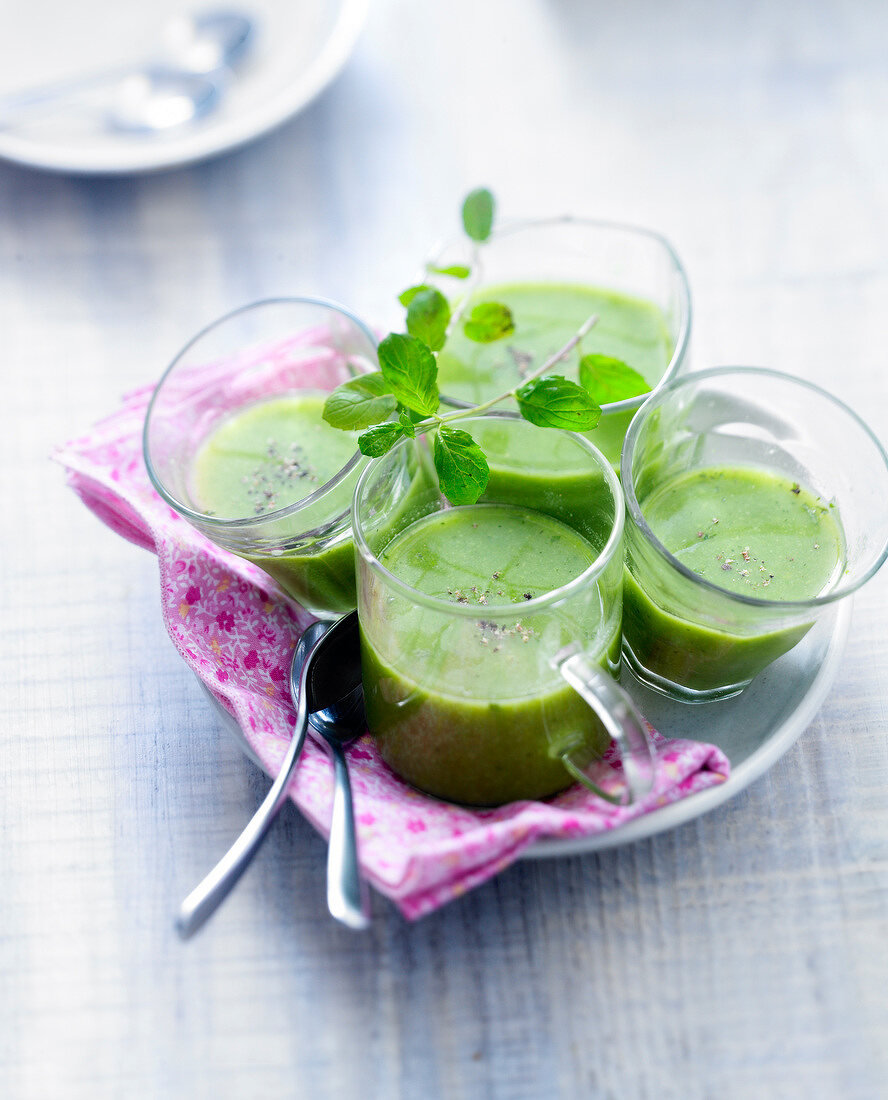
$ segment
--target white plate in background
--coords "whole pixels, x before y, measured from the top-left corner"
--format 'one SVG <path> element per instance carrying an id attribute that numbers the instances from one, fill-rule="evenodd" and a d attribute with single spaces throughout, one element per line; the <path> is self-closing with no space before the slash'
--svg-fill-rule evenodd
<path id="1" fill-rule="evenodd" d="M 0 38 L 0 96 L 115 67 L 133 61 L 152 60 L 165 21 L 184 11 L 202 11 L 212 7 L 241 9 L 255 22 L 255 41 L 217 109 L 193 124 L 154 135 L 111 133 L 89 116 L 75 111 L 34 114 L 26 124 L 0 131 L 0 158 L 43 169 L 80 174 L 128 174 L 169 168 L 201 160 L 238 146 L 276 127 L 300 111 L 335 78 L 353 51 L 367 15 L 368 0 L 242 0 L 225 0 L 215 6 L 211 0 L 154 0 L 150 5 L 117 0 L 81 0 L 76 4 L 55 0 L 28 0 L 4 13 L 5 32 Z"/>

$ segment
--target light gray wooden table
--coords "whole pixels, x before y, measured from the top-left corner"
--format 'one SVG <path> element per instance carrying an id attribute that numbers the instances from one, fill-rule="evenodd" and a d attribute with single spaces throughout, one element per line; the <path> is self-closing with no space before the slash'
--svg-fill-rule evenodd
<path id="1" fill-rule="evenodd" d="M 155 378 L 185 338 L 226 309 L 268 294 L 323 292 L 384 325 L 398 318 L 395 299 L 432 241 L 455 228 L 458 200 L 474 184 L 491 185 L 506 216 L 572 212 L 648 225 L 669 236 L 686 262 L 694 295 L 693 364 L 770 364 L 835 389 L 888 438 L 888 125 L 888 7 L 878 0 L 709 4 L 647 0 L 452 0 L 447 5 L 377 0 L 358 50 L 341 78 L 311 107 L 273 135 L 205 165 L 151 177 L 113 180 L 62 178 L 0 165 L 0 484 L 3 493 L 2 896 L 0 903 L 0 1094 L 17 1100 L 48 1097 L 563 1098 L 886 1097 L 888 1084 L 888 577 L 880 576 L 857 602 L 844 667 L 818 718 L 771 772 L 727 805 L 672 833 L 598 855 L 525 863 L 413 926 L 379 898 L 373 930 L 360 937 L 336 927 L 324 913 L 324 844 L 290 806 L 234 896 L 199 938 L 183 946 L 172 930 L 174 908 L 255 810 L 268 785 L 222 730 L 161 626 L 154 559 L 104 529 L 65 487 L 48 451 L 116 407 L 121 392 Z"/>

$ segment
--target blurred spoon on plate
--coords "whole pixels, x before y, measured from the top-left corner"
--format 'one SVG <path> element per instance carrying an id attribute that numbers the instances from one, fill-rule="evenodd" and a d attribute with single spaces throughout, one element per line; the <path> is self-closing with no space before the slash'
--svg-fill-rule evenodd
<path id="1" fill-rule="evenodd" d="M 233 68 L 246 56 L 254 37 L 253 21 L 244 13 L 233 10 L 212 10 L 176 16 L 163 25 L 159 55 L 151 61 L 128 64 L 0 97 L 0 130 L 23 126 L 48 114 L 74 109 L 98 112 L 100 124 L 114 131 L 147 134 L 156 133 L 200 119 L 219 105 Z"/>

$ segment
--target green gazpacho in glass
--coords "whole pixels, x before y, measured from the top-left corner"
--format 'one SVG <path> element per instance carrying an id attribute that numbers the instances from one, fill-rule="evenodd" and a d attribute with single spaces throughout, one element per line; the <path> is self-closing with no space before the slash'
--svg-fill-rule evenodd
<path id="1" fill-rule="evenodd" d="M 649 390 L 655 390 L 682 370 L 686 362 L 691 324 L 690 294 L 684 268 L 670 243 L 658 234 L 639 227 L 581 217 L 563 216 L 496 224 L 492 233 L 479 245 L 454 239 L 431 256 L 427 277 L 439 282 L 461 319 L 449 330 L 447 342 L 439 357 L 439 386 L 444 404 L 472 405 L 491 400 L 515 387 L 565 345 L 593 315 L 598 321 L 550 372 L 577 382 L 580 357 L 593 356 L 613 362 L 596 365 L 591 377 L 593 396 L 603 409 L 600 423 L 588 436 L 616 467 L 630 420 Z M 464 322 L 470 321 L 475 307 L 488 301 L 507 305 L 514 319 L 514 331 L 490 344 L 473 342 L 465 333 Z M 614 367 L 613 360 L 631 368 L 631 375 Z M 447 275 L 467 272 L 466 282 Z"/>
<path id="2" fill-rule="evenodd" d="M 759 468 L 714 467 L 687 471 L 659 484 L 638 502 L 653 535 L 682 566 L 721 589 L 743 597 L 786 603 L 803 603 L 830 589 L 841 577 L 845 560 L 844 537 L 836 508 L 794 481 Z M 742 603 L 723 629 L 714 621 L 705 625 L 688 618 L 668 596 L 670 564 L 632 558 L 624 582 L 624 636 L 629 662 L 669 682 L 700 693 L 719 686 L 746 682 L 765 666 L 795 645 L 812 625 L 812 619 L 764 626 L 759 608 L 752 609 L 744 627 Z M 698 594 L 702 607 L 708 596 L 702 588 Z"/>
<path id="3" fill-rule="evenodd" d="M 510 308 L 516 328 L 511 335 L 491 343 L 472 342 L 456 325 L 438 359 L 438 382 L 442 395 L 475 405 L 515 386 L 567 343 L 592 314 L 599 318 L 579 346 L 555 366 L 551 372 L 578 381 L 580 355 L 595 354 L 626 362 L 643 380 L 635 395 L 639 396 L 656 386 L 668 368 L 675 349 L 662 311 L 651 302 L 605 289 L 577 284 L 552 282 L 487 285 L 475 292 L 469 301 L 472 307 L 483 302 L 499 302 Z M 634 409 L 605 415 L 589 438 L 616 464 L 623 439 Z M 543 436 L 540 447 L 549 443 Z"/>
<path id="4" fill-rule="evenodd" d="M 161 498 L 188 523 L 219 547 L 255 563 L 279 582 L 283 590 L 316 616 L 335 619 L 356 606 L 356 594 L 349 508 L 355 485 L 366 462 L 358 452 L 355 434 L 331 428 L 321 417 L 325 399 L 338 387 L 378 368 L 377 343 L 372 331 L 347 309 L 323 298 L 268 298 L 231 311 L 198 333 L 183 347 L 162 376 L 148 404 L 143 434 L 143 455 L 149 479 Z"/>
<path id="5" fill-rule="evenodd" d="M 365 470 L 357 489 L 353 508 L 367 721 L 385 760 L 404 779 L 428 793 L 457 802 L 486 805 L 550 795 L 586 777 L 585 770 L 611 742 L 599 713 L 602 691 L 619 691 L 612 675 L 619 665 L 624 506 L 617 477 L 604 456 L 578 435 L 552 430 L 549 448 L 538 448 L 541 430 L 516 417 L 490 414 L 460 421 L 485 448 L 491 478 L 478 503 L 453 506 L 442 496 L 428 456 L 429 437 L 406 440 Z M 635 756 L 646 738 L 642 730 L 628 738 Z"/>
<path id="6" fill-rule="evenodd" d="M 626 560 L 623 657 L 636 676 L 650 688 L 680 702 L 701 703 L 735 696 L 774 660 L 791 650 L 815 624 L 827 628 L 839 603 L 872 576 L 888 555 L 888 455 L 866 424 L 840 400 L 806 380 L 766 368 L 727 366 L 688 373 L 661 386 L 642 406 L 629 427 L 621 459 L 621 480 L 626 503 Z M 818 647 L 813 640 L 773 673 L 793 677 L 804 669 Z"/>
<path id="7" fill-rule="evenodd" d="M 583 339 L 581 352 L 602 354 L 628 363 L 652 388 L 661 378 L 671 358 L 673 346 L 663 313 L 653 303 L 604 289 L 577 284 L 553 283 L 520 283 L 485 286 L 471 296 L 471 305 L 496 301 L 509 307 L 515 324 L 515 333 L 491 343 L 476 343 L 467 338 L 459 328 L 454 329 L 438 359 L 438 377 L 440 392 L 475 405 L 517 384 L 563 346 L 592 314 L 600 319 Z M 555 372 L 577 381 L 579 352 L 575 351 L 555 368 Z"/>
<path id="8" fill-rule="evenodd" d="M 381 655 L 363 631 L 362 654 L 368 722 L 384 759 L 408 782 L 439 797 L 464 803 L 491 804 L 552 794 L 574 782 L 559 758 L 562 751 L 579 743 L 591 754 L 603 752 L 609 738 L 582 698 L 547 664 L 546 655 L 586 633 L 570 608 L 524 616 L 522 605 L 580 576 L 597 558 L 595 547 L 565 523 L 529 508 L 505 504 L 479 504 L 432 513 L 411 524 L 383 549 L 380 563 L 419 592 L 477 610 L 477 617 L 444 619 L 418 604 L 407 604 L 389 623 L 388 654 Z M 605 645 L 614 658 L 620 642 L 615 631 Z M 504 604 L 514 605 L 504 618 Z"/>
<path id="9" fill-rule="evenodd" d="M 207 515 L 224 519 L 263 516 L 306 500 L 345 467 L 356 454 L 356 433 L 331 428 L 321 417 L 326 394 L 305 392 L 280 395 L 243 407 L 218 424 L 195 455 L 191 477 L 193 502 Z M 310 608 L 321 607 L 333 613 L 344 613 L 356 605 L 353 543 L 348 529 L 319 545 L 305 538 L 311 512 L 300 514 L 300 537 L 292 547 L 264 553 L 258 548 L 238 552 L 270 574 L 290 596 Z M 350 506 L 355 476 L 344 479 L 325 495 L 323 510 L 327 516 L 344 515 Z"/>

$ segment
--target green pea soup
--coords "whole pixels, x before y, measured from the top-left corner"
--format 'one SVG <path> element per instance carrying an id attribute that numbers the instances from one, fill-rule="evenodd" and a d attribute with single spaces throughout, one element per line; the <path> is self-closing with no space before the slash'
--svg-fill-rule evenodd
<path id="1" fill-rule="evenodd" d="M 758 468 L 716 467 L 682 473 L 665 481 L 638 502 L 655 537 L 688 570 L 727 592 L 752 599 L 803 603 L 829 590 L 841 576 L 845 561 L 844 538 L 837 509 L 794 481 Z M 670 565 L 649 554 L 643 558 L 632 553 L 634 535 L 630 532 L 629 566 L 624 575 L 624 638 L 628 659 L 642 671 L 699 693 L 747 681 L 796 644 L 812 626 L 803 609 L 786 625 L 762 629 L 762 610 L 737 604 L 732 622 L 696 621 L 669 593 L 676 588 Z M 697 593 L 701 621 L 712 596 L 702 585 Z"/>
<path id="2" fill-rule="evenodd" d="M 260 517 L 305 500 L 335 476 L 356 454 L 356 433 L 334 429 L 321 418 L 326 394 L 303 392 L 276 396 L 244 407 L 219 423 L 195 455 L 191 479 L 193 500 L 203 513 L 225 519 Z M 281 551 L 245 550 L 240 553 L 273 577 L 291 597 L 308 607 L 342 615 L 356 605 L 353 543 L 348 527 L 330 541 L 304 537 L 313 526 L 348 512 L 354 485 L 354 477 L 344 479 L 325 496 L 322 507 L 297 513 L 292 522 L 298 529 L 281 532 Z M 294 545 L 286 549 L 288 535 Z"/>
<path id="3" fill-rule="evenodd" d="M 407 599 L 394 600 L 386 607 L 384 633 L 372 638 L 364 623 L 379 617 L 362 615 L 362 660 L 368 721 L 384 760 L 408 782 L 433 795 L 460 803 L 495 805 L 521 798 L 543 798 L 574 782 L 558 757 L 564 750 L 580 750 L 587 761 L 605 750 L 609 736 L 584 702 L 550 665 L 548 657 L 567 643 L 590 636 L 589 603 L 580 601 L 525 614 L 522 605 L 573 580 L 596 561 L 599 551 L 591 540 L 552 515 L 518 504 L 482 503 L 432 513 L 413 522 L 390 541 L 379 556 L 381 564 L 416 591 L 471 611 L 468 615 L 445 614 L 433 606 Z M 606 668 L 619 651 L 619 616 L 601 645 L 600 661 Z"/>
<path id="4" fill-rule="evenodd" d="M 509 306 L 516 326 L 512 335 L 488 344 L 473 342 L 456 325 L 438 359 L 438 384 L 442 395 L 475 405 L 517 385 L 569 341 L 592 314 L 599 319 L 578 347 L 555 366 L 552 372 L 577 381 L 580 355 L 594 353 L 625 361 L 654 389 L 666 371 L 675 350 L 663 312 L 651 302 L 611 290 L 570 283 L 542 282 L 487 285 L 472 295 L 470 306 L 493 300 Z M 632 410 L 605 415 L 588 437 L 616 465 L 632 414 Z"/>

